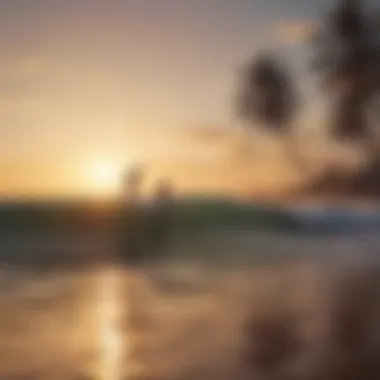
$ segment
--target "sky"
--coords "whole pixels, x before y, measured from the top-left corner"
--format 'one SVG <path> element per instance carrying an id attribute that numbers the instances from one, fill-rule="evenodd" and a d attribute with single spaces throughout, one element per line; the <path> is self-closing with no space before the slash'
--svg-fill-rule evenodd
<path id="1" fill-rule="evenodd" d="M 179 163 L 178 168 L 197 158 L 202 162 L 210 155 L 209 166 L 230 162 L 227 155 L 218 163 L 221 157 L 204 148 L 191 137 L 193 132 L 206 127 L 235 128 L 234 98 L 241 68 L 249 59 L 262 50 L 275 49 L 296 65 L 301 65 L 305 50 L 301 44 L 311 22 L 329 8 L 330 1 L 286 0 L 0 0 L 0 195 L 90 193 L 107 179 L 106 166 L 117 169 L 137 161 L 161 162 Z M 220 176 L 214 175 L 214 187 L 221 186 Z M 193 187 L 200 185 L 193 180 Z M 110 168 L 107 174 L 111 182 Z"/>

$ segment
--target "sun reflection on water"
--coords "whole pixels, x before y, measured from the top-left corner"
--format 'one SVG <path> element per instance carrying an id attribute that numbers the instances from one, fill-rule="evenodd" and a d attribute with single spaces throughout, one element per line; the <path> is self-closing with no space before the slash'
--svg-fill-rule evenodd
<path id="1" fill-rule="evenodd" d="M 122 358 L 125 354 L 126 347 L 122 340 L 122 334 L 119 330 L 119 324 L 121 320 L 122 303 L 121 294 L 121 286 L 122 274 L 115 268 L 106 268 L 100 278 L 99 303 L 100 325 L 99 323 L 100 342 L 101 346 L 100 373 L 99 380 L 120 380 L 122 376 L 121 371 Z"/>

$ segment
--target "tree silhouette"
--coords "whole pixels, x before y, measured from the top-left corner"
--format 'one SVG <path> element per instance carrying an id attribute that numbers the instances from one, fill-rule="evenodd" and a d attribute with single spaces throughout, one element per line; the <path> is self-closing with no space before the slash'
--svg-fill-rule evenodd
<path id="1" fill-rule="evenodd" d="M 294 114 L 296 101 L 295 100 L 295 90 L 289 74 L 285 67 L 271 54 L 262 54 L 252 61 L 247 67 L 243 81 L 243 87 L 241 95 L 238 102 L 238 112 L 241 117 L 252 125 L 259 122 L 268 128 L 276 132 L 289 132 L 290 122 Z"/>
<path id="2" fill-rule="evenodd" d="M 293 80 L 287 67 L 272 54 L 266 53 L 262 53 L 248 64 L 243 77 L 242 88 L 238 102 L 238 114 L 242 120 L 246 121 L 248 126 L 252 128 L 263 128 L 279 135 L 287 145 L 288 156 L 291 158 L 296 167 L 300 167 L 302 161 L 299 156 L 299 150 L 295 139 L 291 122 L 296 112 L 298 96 Z"/>
<path id="3" fill-rule="evenodd" d="M 379 10 L 373 11 L 365 7 L 364 0 L 337 0 L 335 8 L 323 21 L 311 42 L 311 46 L 314 50 L 313 71 L 320 75 L 324 97 L 328 100 L 330 116 L 327 124 L 330 125 L 331 137 L 340 141 L 344 140 L 366 149 L 369 164 L 362 172 L 346 174 L 330 166 L 316 180 L 319 184 L 315 185 L 314 181 L 308 182 L 313 186 L 324 184 L 321 188 L 342 191 L 371 194 L 380 193 L 380 154 L 379 143 L 374 129 L 380 120 L 380 19 Z M 242 91 L 238 100 L 238 115 L 252 128 L 262 127 L 277 134 L 287 144 L 289 158 L 307 175 L 308 167 L 299 150 L 300 145 L 305 152 L 310 141 L 303 141 L 301 146 L 295 139 L 295 130 L 292 123 L 298 104 L 298 96 L 293 80 L 288 69 L 272 54 L 261 54 L 248 64 L 242 79 Z"/>
<path id="4" fill-rule="evenodd" d="M 380 109 L 376 109 L 376 102 L 379 98 L 380 92 L 380 26 L 378 14 L 366 8 L 363 0 L 339 0 L 335 9 L 326 20 L 316 39 L 314 46 L 317 52 L 317 59 L 314 66 L 322 76 L 323 88 L 327 97 L 331 99 L 332 109 L 331 125 L 334 136 L 341 140 L 347 140 L 365 148 L 367 152 L 368 162 L 366 167 L 358 172 L 353 172 L 348 175 L 329 169 L 313 182 L 308 190 L 315 193 L 346 194 L 362 196 L 378 196 L 380 192 L 380 160 L 379 143 L 374 130 L 379 121 Z M 375 117 L 371 123 L 370 115 L 375 113 Z"/>
<path id="5" fill-rule="evenodd" d="M 334 101 L 332 126 L 334 135 L 339 138 L 370 142 L 371 133 L 368 118 L 368 108 L 380 88 L 380 49 L 377 31 L 378 25 L 364 9 L 362 0 L 340 0 L 337 6 L 327 19 L 316 40 L 317 59 L 314 63 L 315 68 L 322 73 L 324 90 L 332 97 Z"/>

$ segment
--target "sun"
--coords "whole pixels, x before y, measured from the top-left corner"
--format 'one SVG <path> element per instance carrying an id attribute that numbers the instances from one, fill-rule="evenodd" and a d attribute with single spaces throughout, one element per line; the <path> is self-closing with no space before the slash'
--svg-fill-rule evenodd
<path id="1" fill-rule="evenodd" d="M 90 185 L 93 192 L 99 194 L 104 194 L 106 195 L 111 194 L 117 191 L 119 185 L 121 172 L 122 172 L 122 166 L 116 162 L 111 160 L 98 160 L 93 162 L 90 169 Z"/>

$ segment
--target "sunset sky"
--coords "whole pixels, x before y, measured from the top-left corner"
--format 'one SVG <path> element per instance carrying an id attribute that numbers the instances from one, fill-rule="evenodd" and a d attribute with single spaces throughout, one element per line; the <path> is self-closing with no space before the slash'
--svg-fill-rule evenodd
<path id="1" fill-rule="evenodd" d="M 302 46 L 303 37 L 308 31 L 311 22 L 331 5 L 331 1 L 287 0 L 0 0 L 0 176 L 1 196 L 89 193 L 101 186 L 101 181 L 114 180 L 122 166 L 136 161 L 153 162 L 156 168 L 170 165 L 174 171 L 180 172 L 193 161 L 206 172 L 199 178 L 207 178 L 213 187 L 222 186 L 223 180 L 215 174 L 211 179 L 207 171 L 221 164 L 230 163 L 223 170 L 235 172 L 225 148 L 215 151 L 192 133 L 206 127 L 223 127 L 220 133 L 225 141 L 234 125 L 234 98 L 240 67 L 257 52 L 268 47 L 281 51 L 284 57 L 300 67 L 305 50 Z M 193 177 L 187 181 L 195 188 L 208 181 Z"/>

